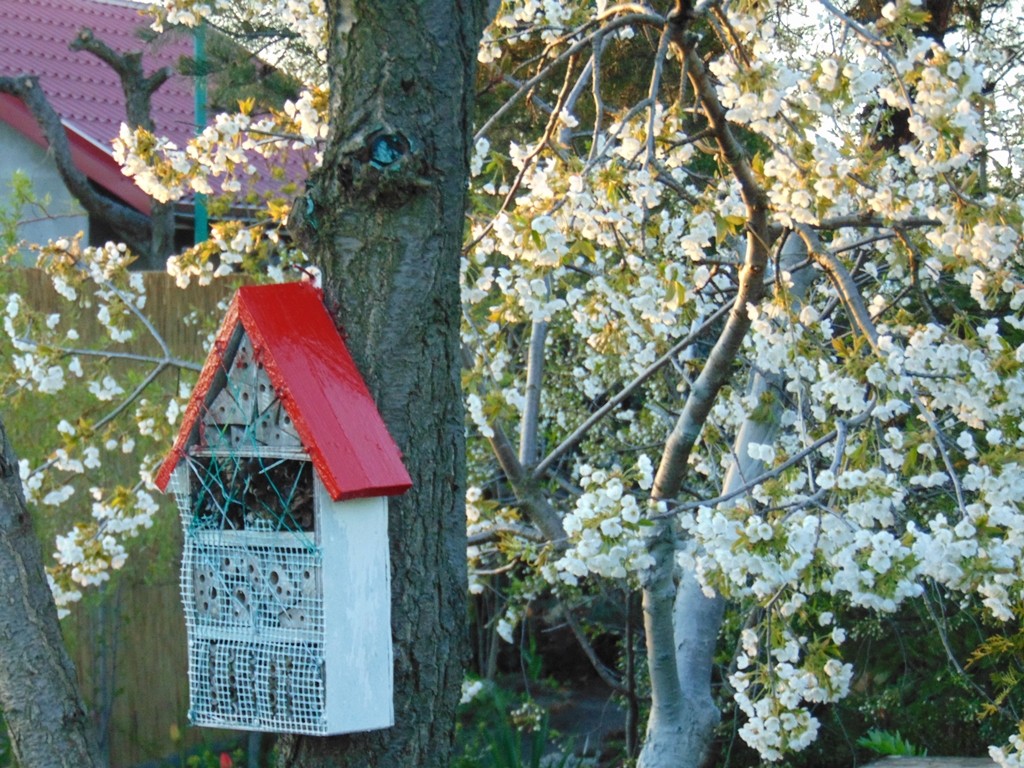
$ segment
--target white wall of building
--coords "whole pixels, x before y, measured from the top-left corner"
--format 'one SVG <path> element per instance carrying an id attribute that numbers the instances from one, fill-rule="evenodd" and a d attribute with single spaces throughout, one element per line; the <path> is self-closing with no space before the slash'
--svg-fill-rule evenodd
<path id="1" fill-rule="evenodd" d="M 26 243 L 44 243 L 48 240 L 72 236 L 81 231 L 88 234 L 88 219 L 81 207 L 67 191 L 58 173 L 55 163 L 46 150 L 23 136 L 8 125 L 0 121 L 0 207 L 8 208 L 10 203 L 10 182 L 15 172 L 20 171 L 27 175 L 31 181 L 34 194 L 39 199 L 49 198 L 44 210 L 33 207 L 26 208 L 21 214 L 25 220 L 19 227 L 18 235 Z M 27 262 L 32 260 L 31 254 L 27 248 L 22 248 Z"/>

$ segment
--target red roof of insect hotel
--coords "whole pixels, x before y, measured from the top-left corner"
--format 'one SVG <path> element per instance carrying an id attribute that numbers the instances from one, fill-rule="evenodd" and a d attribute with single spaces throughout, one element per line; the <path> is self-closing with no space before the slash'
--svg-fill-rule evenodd
<path id="1" fill-rule="evenodd" d="M 174 446 L 157 473 L 156 486 L 165 491 L 174 468 L 198 439 L 202 416 L 217 393 L 214 385 L 223 372 L 230 346 L 240 327 L 251 341 L 256 359 L 261 362 L 279 399 L 295 427 L 301 441 L 329 494 L 335 500 L 351 498 L 401 494 L 412 484 L 395 445 L 352 358 L 322 302 L 321 292 L 306 281 L 284 284 L 242 287 L 237 291 L 195 387 Z"/>

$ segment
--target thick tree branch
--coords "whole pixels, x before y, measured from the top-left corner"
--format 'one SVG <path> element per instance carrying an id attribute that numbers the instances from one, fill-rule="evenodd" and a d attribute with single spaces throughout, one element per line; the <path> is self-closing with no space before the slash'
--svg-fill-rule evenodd
<path id="1" fill-rule="evenodd" d="M 140 127 L 150 132 L 156 131 L 152 115 L 152 96 L 173 74 L 169 67 L 160 68 L 147 77 L 144 71 L 141 52 L 132 52 L 121 54 L 96 37 L 91 30 L 86 28 L 81 30 L 69 47 L 74 51 L 85 51 L 95 56 L 113 69 L 118 75 L 125 98 L 126 122 L 132 129 Z M 162 203 L 153 199 L 150 212 L 150 237 L 145 250 L 137 251 L 143 259 L 142 267 L 153 269 L 163 269 L 166 257 L 174 251 L 174 208 L 172 203 Z"/>
<path id="2" fill-rule="evenodd" d="M 532 324 L 527 357 L 527 368 L 523 410 L 520 425 L 519 461 L 523 467 L 529 467 L 536 463 L 538 452 L 538 427 L 544 363 L 544 349 L 547 336 L 548 323 L 543 320 L 535 320 Z"/>
<path id="3" fill-rule="evenodd" d="M 126 100 L 126 113 L 128 125 L 142 127 L 150 131 L 154 131 L 154 124 L 152 120 L 151 95 L 170 78 L 172 71 L 169 67 L 163 67 L 147 77 L 143 70 L 141 53 L 135 52 L 120 54 L 95 36 L 91 29 L 86 28 L 81 30 L 69 46 L 72 51 L 85 51 L 95 56 L 109 66 L 118 74 Z"/>
<path id="4" fill-rule="evenodd" d="M 530 519 L 556 548 L 563 549 L 566 545 L 566 535 L 558 514 L 519 461 L 514 448 L 499 424 L 491 424 L 493 434 L 489 439 L 491 447 L 515 494 L 517 500 Z"/>
<path id="5" fill-rule="evenodd" d="M 721 620 L 723 601 L 705 599 L 693 574 L 685 574 L 682 584 L 675 579 L 676 531 L 672 520 L 657 520 L 649 551 L 655 562 L 644 577 L 643 601 L 652 694 L 652 703 L 647 735 L 638 766 L 699 765 L 719 716 L 708 691 L 710 652 Z M 724 327 L 694 384 L 665 446 L 652 491 L 653 498 L 671 500 L 678 494 L 689 465 L 689 457 L 714 403 L 732 373 L 733 365 L 751 323 L 747 307 L 758 304 L 763 296 L 769 237 L 767 200 L 727 119 L 714 87 L 687 28 L 695 15 L 691 3 L 679 0 L 667 23 L 669 38 L 686 71 L 722 157 L 738 183 L 746 209 L 746 252 L 740 272 L 737 294 Z M 677 631 L 682 621 L 690 622 L 685 633 Z"/>
<path id="6" fill-rule="evenodd" d="M 644 626 L 652 697 L 646 735 L 638 766 L 686 765 L 685 758 L 692 765 L 697 763 L 692 736 L 696 722 L 688 716 L 680 689 L 673 615 L 677 586 L 674 576 L 678 544 L 673 521 L 661 520 L 656 522 L 653 533 L 648 539 L 648 551 L 654 562 L 644 576 L 643 601 Z"/>
<path id="7" fill-rule="evenodd" d="M 680 489 L 692 449 L 720 391 L 731 376 L 733 363 L 750 325 L 748 306 L 757 304 L 764 294 L 764 276 L 768 258 L 769 229 L 767 199 L 756 179 L 745 152 L 731 128 L 705 66 L 695 49 L 695 41 L 686 29 L 687 16 L 674 14 L 669 23 L 673 43 L 686 65 L 687 74 L 701 105 L 721 154 L 739 185 L 747 216 L 746 252 L 740 274 L 737 294 L 724 328 L 693 386 L 675 426 L 667 441 L 655 480 L 653 496 L 659 499 L 673 499 Z"/>
<path id="8" fill-rule="evenodd" d="M 823 270 L 833 285 L 851 320 L 878 355 L 882 355 L 878 345 L 878 334 L 858 288 L 852 276 L 839 259 L 822 247 L 820 240 L 812 230 L 804 226 L 799 226 L 797 230 L 805 243 L 809 253 Z"/>

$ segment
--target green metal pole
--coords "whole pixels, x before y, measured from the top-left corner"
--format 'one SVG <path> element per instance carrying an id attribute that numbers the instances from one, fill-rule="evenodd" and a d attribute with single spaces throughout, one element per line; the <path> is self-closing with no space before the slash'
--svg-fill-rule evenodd
<path id="1" fill-rule="evenodd" d="M 194 94 L 195 99 L 194 106 L 196 129 L 196 134 L 201 133 L 206 125 L 207 90 L 206 27 L 205 22 L 201 22 L 195 29 L 194 38 L 194 52 L 196 71 Z M 197 244 L 207 240 L 209 232 L 206 194 L 196 193 L 194 197 L 194 242 Z"/>

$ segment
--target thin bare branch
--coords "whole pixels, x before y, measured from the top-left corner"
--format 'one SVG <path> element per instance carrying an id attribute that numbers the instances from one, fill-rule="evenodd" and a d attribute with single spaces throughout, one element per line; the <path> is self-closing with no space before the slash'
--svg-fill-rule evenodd
<path id="1" fill-rule="evenodd" d="M 579 39 L 530 78 L 523 83 L 520 87 L 475 133 L 474 141 L 486 135 L 496 122 L 502 117 L 522 98 L 570 58 L 591 45 L 597 36 L 602 36 L 616 29 L 638 23 L 659 26 L 665 22 L 660 15 L 649 13 L 634 13 L 612 19 L 596 32 Z"/>
<path id="2" fill-rule="evenodd" d="M 904 229 L 911 229 L 938 226 L 942 223 L 938 219 L 927 217 L 910 217 L 896 221 L 869 214 L 855 214 L 851 215 L 840 216 L 823 219 L 811 228 L 818 230 L 835 230 L 852 227 L 878 229 L 898 227 Z"/>
<path id="3" fill-rule="evenodd" d="M 663 31 L 660 39 L 648 90 L 649 113 L 646 142 L 647 151 L 643 167 L 649 166 L 656 159 L 655 148 L 655 124 L 657 117 L 657 96 L 659 92 L 665 60 L 669 49 L 670 37 L 669 29 L 666 27 Z"/>
<path id="4" fill-rule="evenodd" d="M 477 546 L 499 540 L 502 536 L 511 535 L 539 543 L 547 542 L 547 539 L 542 532 L 531 526 L 502 522 L 493 525 L 484 530 L 479 531 L 467 537 L 467 546 Z"/>
<path id="5" fill-rule="evenodd" d="M 56 347 L 48 346 L 47 349 L 55 351 L 65 356 L 94 357 L 108 359 L 116 359 L 140 363 L 166 366 L 198 373 L 202 370 L 202 365 L 173 356 L 165 357 L 158 357 L 112 350 L 66 347 Z M 39 346 L 35 341 L 25 337 L 20 337 L 14 340 L 19 345 L 35 348 Z"/>
<path id="6" fill-rule="evenodd" d="M 584 654 L 602 681 L 618 694 L 626 695 L 628 690 L 619 677 L 601 661 L 572 610 L 564 601 L 560 601 L 566 621 Z"/>
<path id="7" fill-rule="evenodd" d="M 749 493 L 758 486 L 782 476 L 786 471 L 802 462 L 808 457 L 818 452 L 826 445 L 835 442 L 837 446 L 836 455 L 841 456 L 846 434 L 851 429 L 862 425 L 871 415 L 877 403 L 873 398 L 866 409 L 851 419 L 838 419 L 836 428 L 818 439 L 773 468 L 745 481 L 741 486 L 713 498 L 678 504 L 672 504 L 666 512 L 651 517 L 658 519 L 696 510 L 702 507 L 713 507 L 724 504 Z M 813 500 L 813 496 L 803 501 L 810 504 Z M 833 461 L 833 470 L 837 462 Z"/>
<path id="8" fill-rule="evenodd" d="M 572 90 L 571 86 L 573 69 L 575 57 L 570 57 L 562 89 L 559 95 L 558 100 L 550 115 L 543 135 L 529 154 L 523 161 L 514 181 L 510 186 L 499 209 L 493 216 L 477 237 L 463 247 L 463 253 L 469 253 L 492 229 L 498 216 L 506 211 L 514 199 L 530 168 L 542 151 L 549 143 L 560 121 L 560 112 Z"/>

